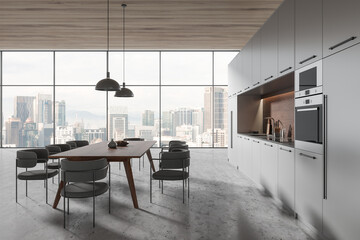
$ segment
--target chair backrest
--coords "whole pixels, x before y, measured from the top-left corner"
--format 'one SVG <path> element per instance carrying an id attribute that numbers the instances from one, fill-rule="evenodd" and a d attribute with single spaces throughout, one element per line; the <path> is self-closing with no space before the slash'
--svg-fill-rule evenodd
<path id="1" fill-rule="evenodd" d="M 176 169 L 188 167 L 190 164 L 190 152 L 189 150 L 181 149 L 177 149 L 176 151 L 172 152 L 165 152 L 161 153 L 161 168 L 166 169 Z"/>
<path id="2" fill-rule="evenodd" d="M 60 147 L 61 151 L 62 152 L 66 151 L 71 150 L 71 146 L 68 144 L 54 144 L 52 145 L 48 145 L 51 146 L 56 146 Z"/>
<path id="3" fill-rule="evenodd" d="M 178 144 L 172 143 L 174 144 L 171 144 L 169 148 L 169 152 L 175 151 L 173 150 L 175 149 L 181 149 L 188 150 L 188 146 L 187 144 L 183 144 L 177 143 Z"/>
<path id="4" fill-rule="evenodd" d="M 70 145 L 71 149 L 77 148 L 77 143 L 76 145 L 75 141 L 67 141 L 66 144 Z"/>
<path id="5" fill-rule="evenodd" d="M 89 142 L 86 140 L 76 140 L 72 142 L 76 142 L 75 143 L 77 147 L 81 147 L 89 145 Z"/>
<path id="6" fill-rule="evenodd" d="M 169 143 L 169 147 L 173 144 L 186 144 L 186 142 L 185 141 L 177 140 L 171 140 Z"/>
<path id="7" fill-rule="evenodd" d="M 61 162 L 61 179 L 65 182 L 82 182 L 97 181 L 103 179 L 107 176 L 108 164 L 107 160 L 103 157 L 102 159 L 86 161 L 70 161 L 64 158 Z"/>
<path id="8" fill-rule="evenodd" d="M 17 151 L 16 160 L 16 166 L 22 168 L 31 168 L 36 166 L 37 162 L 37 155 L 35 152 L 27 150 L 19 150 Z"/>
<path id="9" fill-rule="evenodd" d="M 56 154 L 61 152 L 61 148 L 59 146 L 53 145 L 47 145 L 45 148 L 49 151 L 49 155 L 51 155 Z"/>
<path id="10" fill-rule="evenodd" d="M 144 141 L 144 138 L 125 138 L 122 140 L 127 141 Z"/>

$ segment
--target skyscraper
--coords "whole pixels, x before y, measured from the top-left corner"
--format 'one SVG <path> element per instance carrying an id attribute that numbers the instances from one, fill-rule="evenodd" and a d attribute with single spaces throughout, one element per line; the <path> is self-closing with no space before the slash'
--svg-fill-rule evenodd
<path id="1" fill-rule="evenodd" d="M 33 120 L 34 120 L 34 103 L 35 97 L 31 96 L 16 96 L 14 100 L 14 114 L 16 118 L 19 118 L 22 123 L 26 123 L 24 122 L 29 118 Z"/>
<path id="2" fill-rule="evenodd" d="M 21 145 L 20 144 L 20 131 L 22 127 L 22 124 L 20 119 L 19 118 L 11 117 L 5 122 L 6 136 L 6 144 L 14 144 L 17 146 Z"/>
<path id="3" fill-rule="evenodd" d="M 142 125 L 145 126 L 154 126 L 154 111 L 149 110 L 145 110 L 142 114 Z"/>
<path id="4" fill-rule="evenodd" d="M 39 94 L 36 96 L 35 103 L 35 107 L 34 122 L 37 123 L 43 123 L 47 124 L 52 123 L 52 95 L 48 94 Z"/>
<path id="5" fill-rule="evenodd" d="M 110 139 L 112 138 L 116 140 L 117 139 L 121 139 L 127 136 L 128 128 L 128 118 L 127 109 L 126 107 L 114 106 L 116 107 L 111 107 L 109 111 L 110 112 L 109 117 L 109 135 L 108 135 Z"/>
<path id="6" fill-rule="evenodd" d="M 65 126 L 66 122 L 66 114 L 65 109 L 66 111 L 65 102 L 64 100 L 61 101 L 56 101 L 55 104 L 55 122 L 56 126 Z"/>

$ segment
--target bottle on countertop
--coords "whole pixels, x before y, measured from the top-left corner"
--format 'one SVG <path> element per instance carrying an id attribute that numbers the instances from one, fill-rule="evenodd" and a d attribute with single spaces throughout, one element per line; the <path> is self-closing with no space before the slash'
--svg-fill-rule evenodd
<path id="1" fill-rule="evenodd" d="M 290 123 L 287 136 L 289 142 L 293 141 L 292 140 L 292 127 Z"/>

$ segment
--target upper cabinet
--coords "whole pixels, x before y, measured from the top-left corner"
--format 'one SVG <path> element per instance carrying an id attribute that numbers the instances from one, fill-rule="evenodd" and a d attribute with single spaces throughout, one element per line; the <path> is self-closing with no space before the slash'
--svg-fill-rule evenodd
<path id="1" fill-rule="evenodd" d="M 252 79 L 252 45 L 250 40 L 242 50 L 241 52 L 242 56 L 241 76 L 242 88 L 243 91 L 246 91 L 251 88 L 253 84 Z"/>
<path id="2" fill-rule="evenodd" d="M 359 15 L 360 9 L 360 1 L 348 0 L 325 0 L 323 3 L 323 51 L 324 57 L 337 52 L 354 44 L 360 42 L 360 19 Z"/>
<path id="3" fill-rule="evenodd" d="M 295 63 L 296 69 L 300 68 L 306 65 L 321 59 L 322 57 L 322 0 L 296 0 L 295 5 Z"/>
<path id="4" fill-rule="evenodd" d="M 270 81 L 274 79 L 278 76 L 277 72 L 278 72 L 277 60 L 278 56 L 278 15 L 276 11 L 268 20 L 263 26 L 261 30 L 261 80 L 266 82 Z"/>
<path id="5" fill-rule="evenodd" d="M 294 18 L 295 10 L 295 0 L 285 0 L 278 10 L 278 75 L 281 76 L 293 71 L 294 71 L 294 58 L 295 50 L 294 52 L 295 46 L 295 32 L 294 28 L 295 24 L 295 16 Z"/>
<path id="6" fill-rule="evenodd" d="M 255 87 L 263 83 L 263 82 L 261 79 L 261 73 L 260 69 L 261 59 L 261 53 L 260 49 L 261 45 L 261 31 L 258 31 L 253 37 L 251 40 L 252 46 L 252 74 L 253 86 Z"/>
<path id="7" fill-rule="evenodd" d="M 241 88 L 242 90 L 241 71 L 242 70 L 241 63 L 241 52 L 235 56 L 228 66 L 228 88 L 229 96 L 231 96 L 240 93 Z"/>

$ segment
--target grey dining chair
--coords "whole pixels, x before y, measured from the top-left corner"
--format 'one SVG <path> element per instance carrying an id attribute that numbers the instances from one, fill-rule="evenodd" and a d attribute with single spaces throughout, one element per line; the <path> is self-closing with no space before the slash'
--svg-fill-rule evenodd
<path id="1" fill-rule="evenodd" d="M 74 140 L 72 141 L 67 141 L 66 143 L 70 145 L 71 145 L 72 148 L 76 148 L 85 146 L 89 145 L 89 142 L 86 140 Z"/>
<path id="2" fill-rule="evenodd" d="M 75 142 L 73 141 L 67 141 L 66 144 L 70 145 L 71 149 L 73 149 L 77 148 L 77 146 Z"/>
<path id="3" fill-rule="evenodd" d="M 62 152 L 67 151 L 72 149 L 70 144 L 54 144 L 50 145 L 47 145 L 45 148 L 49 151 L 49 155 L 53 155 Z M 53 158 L 52 161 L 53 162 L 48 163 L 47 166 L 48 169 L 55 169 L 59 170 L 61 168 L 60 159 L 56 159 L 58 160 L 56 162 Z M 58 177 L 58 182 L 60 182 L 60 174 Z M 52 179 L 53 184 L 54 183 L 54 179 Z"/>
<path id="4" fill-rule="evenodd" d="M 28 149 L 24 150 L 17 151 L 16 160 L 16 202 L 18 202 L 18 180 L 26 180 L 26 198 L 28 195 L 28 180 L 45 180 L 46 196 L 46 203 L 48 203 L 48 178 L 52 178 L 58 174 L 58 170 L 52 169 L 47 169 L 48 155 L 49 155 L 48 150 L 44 149 Z M 40 162 L 44 162 L 45 166 L 45 170 L 32 170 L 28 171 L 29 168 L 33 168 Z M 24 172 L 18 173 L 18 168 L 24 168 L 27 170 Z"/>
<path id="5" fill-rule="evenodd" d="M 188 199 L 190 194 L 190 182 L 189 178 L 190 170 L 190 154 L 189 150 L 183 149 L 177 149 L 172 152 L 165 152 L 161 153 L 159 160 L 159 168 L 161 169 L 153 173 L 150 166 L 150 202 L 152 202 L 152 180 L 158 180 L 162 182 L 162 188 L 161 192 L 163 193 L 163 181 L 170 181 L 183 180 L 183 204 L 185 201 L 185 182 L 187 179 L 188 195 Z"/>
<path id="6" fill-rule="evenodd" d="M 127 141 L 145 141 L 145 139 L 143 138 L 125 138 L 122 140 Z M 139 158 L 139 171 L 141 171 L 141 158 Z M 142 156 L 143 162 L 143 169 L 144 167 L 144 156 Z M 121 166 L 120 164 L 119 162 L 119 166 Z"/>
<path id="7" fill-rule="evenodd" d="M 103 194 L 108 191 L 109 193 L 109 214 L 110 212 L 110 199 L 111 193 L 110 188 L 111 184 L 110 171 L 110 166 L 105 158 L 87 161 L 70 161 L 64 158 L 61 162 L 61 177 L 64 183 L 64 187 L 61 192 L 61 196 L 63 196 L 64 204 L 64 229 L 66 225 L 66 218 L 65 214 L 66 204 L 66 198 L 67 200 L 67 213 L 69 213 L 70 198 L 86 198 L 93 197 L 93 227 L 95 227 L 95 197 Z M 108 183 L 100 181 L 99 180 L 105 179 L 109 170 L 109 174 Z"/>

